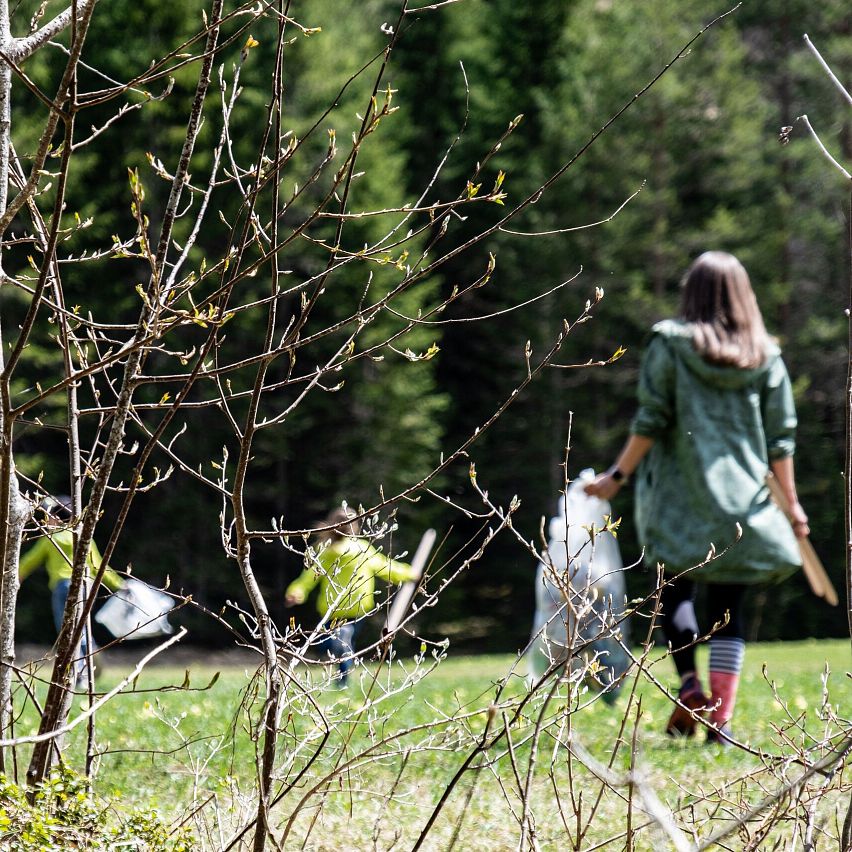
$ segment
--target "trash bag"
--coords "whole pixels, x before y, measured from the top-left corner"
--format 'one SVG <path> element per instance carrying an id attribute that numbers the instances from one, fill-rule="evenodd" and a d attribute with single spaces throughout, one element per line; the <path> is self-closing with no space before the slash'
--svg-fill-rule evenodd
<path id="1" fill-rule="evenodd" d="M 613 532 L 604 530 L 611 508 L 608 502 L 585 494 L 584 486 L 595 478 L 594 470 L 585 469 L 560 498 L 557 514 L 550 522 L 548 546 L 536 571 L 536 608 L 527 666 L 531 677 L 537 680 L 549 668 L 574 656 L 578 666 L 592 663 L 593 678 L 604 691 L 605 698 L 614 700 L 623 674 L 629 669 L 630 659 L 622 644 L 629 645 L 628 621 L 621 618 L 627 605 L 623 565 L 617 541 Z"/>
<path id="2" fill-rule="evenodd" d="M 174 629 L 168 620 L 167 614 L 174 606 L 173 598 L 134 578 L 129 578 L 121 588 L 111 595 L 95 616 L 95 620 L 102 625 L 116 638 L 139 639 L 156 637 L 173 633 Z"/>

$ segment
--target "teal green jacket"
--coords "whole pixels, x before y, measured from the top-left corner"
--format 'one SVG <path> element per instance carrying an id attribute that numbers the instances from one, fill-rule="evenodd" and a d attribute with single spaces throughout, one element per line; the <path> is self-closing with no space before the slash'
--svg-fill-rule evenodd
<path id="1" fill-rule="evenodd" d="M 22 581 L 34 570 L 43 565 L 47 570 L 49 587 L 52 591 L 61 580 L 70 579 L 74 545 L 72 530 L 58 529 L 47 534 L 37 540 L 19 560 L 19 576 Z M 93 576 L 101 564 L 102 558 L 97 546 L 92 542 L 88 555 L 89 575 Z M 121 578 L 111 569 L 107 567 L 103 579 L 103 584 L 113 591 L 122 585 Z"/>
<path id="2" fill-rule="evenodd" d="M 335 620 L 354 619 L 369 613 L 375 608 L 374 597 L 376 576 L 394 585 L 418 579 L 410 565 L 387 557 L 362 538 L 346 537 L 333 541 L 320 550 L 298 578 L 289 585 L 285 594 L 294 596 L 302 603 L 316 585 L 320 584 L 317 606 L 320 616 L 330 612 L 330 617 Z"/>
<path id="3" fill-rule="evenodd" d="M 765 481 L 770 460 L 794 455 L 797 423 L 790 380 L 779 350 L 773 343 L 764 364 L 754 370 L 709 364 L 695 351 L 689 324 L 669 319 L 654 326 L 642 363 L 638 393 L 639 409 L 631 425 L 632 433 L 654 439 L 654 445 L 637 470 L 636 482 L 636 523 L 648 565 L 662 563 L 668 573 L 677 573 L 704 562 L 712 544 L 718 553 L 731 548 L 689 576 L 698 581 L 749 584 L 786 578 L 802 564 L 799 548 L 789 523 L 771 500 Z M 735 543 L 738 523 L 742 529 L 742 538 Z"/>

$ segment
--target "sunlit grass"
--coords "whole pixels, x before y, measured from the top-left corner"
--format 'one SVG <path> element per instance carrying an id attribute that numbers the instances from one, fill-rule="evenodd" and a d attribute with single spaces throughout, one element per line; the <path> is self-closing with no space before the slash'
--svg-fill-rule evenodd
<path id="1" fill-rule="evenodd" d="M 621 773 L 635 761 L 659 797 L 672 809 L 691 804 L 701 813 L 700 792 L 763 769 L 766 757 L 823 739 L 832 707 L 839 716 L 852 704 L 848 642 L 808 642 L 749 645 L 734 726 L 736 736 L 762 755 L 705 745 L 701 736 L 692 741 L 672 741 L 661 733 L 672 705 L 657 687 L 641 678 L 631 701 L 629 682 L 615 707 L 596 701 L 567 718 L 565 691 L 555 696 L 547 711 L 555 723 L 541 738 L 529 796 L 537 834 L 544 848 L 571 848 L 561 842 L 568 828 L 576 832 L 576 810 L 586 814 L 598 799 L 599 781 L 566 753 L 556 736 L 574 741 L 597 760 Z M 369 703 L 403 681 L 402 665 L 411 670 L 415 663 L 408 658 L 391 667 L 366 666 L 345 692 L 327 686 L 316 698 L 327 717 L 340 720 L 327 745 L 328 758 L 319 759 L 276 808 L 277 819 L 284 824 L 305 792 L 326 774 L 332 780 L 309 799 L 292 827 L 293 837 L 304 838 L 321 800 L 324 808 L 311 829 L 307 849 L 339 849 L 374 837 L 386 849 L 398 833 L 409 849 L 450 780 L 482 736 L 490 716 L 491 733 L 513 721 L 513 708 L 525 688 L 523 664 L 509 681 L 498 710 L 489 711 L 500 683 L 515 661 L 509 656 L 453 657 L 451 653 L 425 679 L 378 704 Z M 256 752 L 252 726 L 258 719 L 252 671 L 230 668 L 205 690 L 216 672 L 201 660 L 191 667 L 187 689 L 159 690 L 188 683 L 184 669 L 153 667 L 140 676 L 135 691 L 120 695 L 96 716 L 97 790 L 139 803 L 154 803 L 161 812 L 177 819 L 192 803 L 215 797 L 223 824 L 236 825 L 251 812 L 238 796 L 252 791 Z M 542 702 L 537 699 L 509 729 L 514 749 L 508 754 L 505 737 L 485 756 L 478 756 L 451 795 L 424 848 L 447 849 L 464 810 L 455 849 L 515 848 L 519 834 L 519 781 L 523 785 L 530 756 L 530 739 Z M 613 838 L 611 848 L 622 848 L 627 808 L 627 789 L 601 793 L 595 825 L 581 845 Z M 282 761 L 318 726 L 302 700 L 295 700 L 286 708 L 280 750 Z M 674 689 L 671 661 L 652 655 L 652 673 L 664 684 Z M 71 736 L 71 765 L 81 765 L 87 736 L 83 725 Z M 373 759 L 334 775 L 334 770 L 389 737 L 392 744 L 369 753 Z M 113 668 L 97 685 L 104 689 L 117 682 L 120 672 Z M 653 848 L 658 836 L 647 830 L 636 849 Z M 435 722 L 440 735 L 427 740 L 423 727 Z M 18 733 L 35 721 L 30 717 L 19 722 Z M 647 820 L 634 809 L 634 826 Z M 706 653 L 701 649 L 698 664 L 706 666 Z M 398 732 L 411 728 L 412 734 L 398 739 Z M 827 798 L 822 807 L 839 807 Z M 79 697 L 75 712 L 86 705 Z M 398 783 L 402 761 L 408 761 Z M 770 788 L 776 779 L 763 777 Z"/>

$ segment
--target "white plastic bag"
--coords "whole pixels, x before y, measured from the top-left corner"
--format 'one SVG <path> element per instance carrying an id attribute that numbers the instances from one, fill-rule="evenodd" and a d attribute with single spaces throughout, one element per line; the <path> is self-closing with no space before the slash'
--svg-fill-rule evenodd
<path id="1" fill-rule="evenodd" d="M 612 511 L 609 502 L 585 494 L 584 486 L 595 478 L 594 470 L 586 469 L 569 486 L 565 494 L 560 497 L 557 515 L 550 521 L 548 548 L 536 571 L 536 609 L 528 658 L 530 675 L 537 679 L 552 665 L 567 659 L 571 645 L 579 652 L 578 658 L 595 659 L 599 667 L 598 680 L 604 686 L 619 679 L 629 666 L 629 658 L 621 644 L 629 642 L 626 621 L 614 627 L 625 606 L 625 586 L 622 561 L 615 535 L 603 529 Z"/>
<path id="2" fill-rule="evenodd" d="M 111 595 L 95 616 L 95 620 L 104 626 L 116 638 L 140 639 L 172 634 L 174 629 L 167 619 L 167 614 L 174 606 L 173 598 L 134 578 L 128 578 L 123 587 Z"/>

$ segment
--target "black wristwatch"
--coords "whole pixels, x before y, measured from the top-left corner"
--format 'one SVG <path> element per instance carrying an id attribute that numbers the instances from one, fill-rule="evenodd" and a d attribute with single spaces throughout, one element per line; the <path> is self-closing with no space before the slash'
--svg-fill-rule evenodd
<path id="1" fill-rule="evenodd" d="M 616 466 L 614 466 L 609 472 L 611 477 L 615 482 L 619 484 L 623 484 L 627 481 L 628 477 L 625 473 Z"/>

